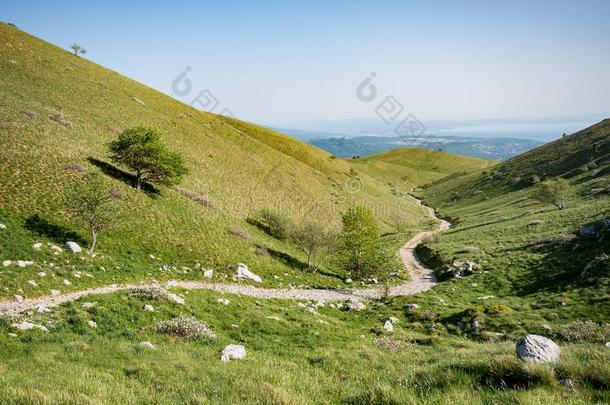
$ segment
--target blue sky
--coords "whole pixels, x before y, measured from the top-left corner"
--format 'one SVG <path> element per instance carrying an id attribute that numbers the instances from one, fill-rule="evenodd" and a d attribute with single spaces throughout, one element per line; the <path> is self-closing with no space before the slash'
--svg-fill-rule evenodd
<path id="1" fill-rule="evenodd" d="M 64 48 L 76 41 L 89 50 L 87 58 L 172 95 L 172 80 L 188 66 L 193 91 L 179 99 L 190 103 L 202 90 L 208 90 L 218 101 L 217 113 L 226 108 L 240 118 L 271 125 L 294 126 L 301 121 L 375 118 L 375 104 L 363 102 L 356 97 L 356 87 L 372 72 L 376 73 L 374 83 L 381 97 L 392 95 L 411 113 L 423 121 L 500 118 L 522 119 L 587 115 L 610 115 L 610 1 L 597 0 L 579 1 L 314 1 L 303 2 L 211 1 L 206 2 L 108 1 L 91 4 L 84 2 L 3 1 L 0 19 L 17 24 L 21 29 Z"/>

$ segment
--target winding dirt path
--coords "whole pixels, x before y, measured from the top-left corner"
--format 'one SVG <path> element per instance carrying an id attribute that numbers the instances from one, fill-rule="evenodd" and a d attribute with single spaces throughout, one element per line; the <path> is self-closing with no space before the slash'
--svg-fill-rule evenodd
<path id="1" fill-rule="evenodd" d="M 383 287 L 346 289 L 276 289 L 260 288 L 249 285 L 234 284 L 209 283 L 197 281 L 173 281 L 175 287 L 193 290 L 211 290 L 217 292 L 248 296 L 265 299 L 279 299 L 325 301 L 338 301 L 349 300 L 358 301 L 372 299 L 379 299 L 385 296 Z M 423 265 L 415 253 L 415 247 L 451 227 L 449 222 L 439 219 L 438 230 L 421 232 L 417 234 L 400 249 L 400 256 L 411 277 L 410 281 L 404 284 L 392 287 L 388 291 L 388 296 L 407 296 L 427 291 L 436 284 L 436 278 L 433 271 Z M 45 296 L 26 299 L 21 302 L 11 301 L 0 301 L 0 314 L 14 315 L 27 310 L 34 310 L 41 306 L 50 308 L 91 295 L 108 294 L 137 287 L 150 285 L 150 283 L 142 283 L 138 284 L 126 284 L 105 286 L 53 296 Z M 424 207 L 429 210 L 431 217 L 436 217 L 433 209 L 429 207 Z"/>

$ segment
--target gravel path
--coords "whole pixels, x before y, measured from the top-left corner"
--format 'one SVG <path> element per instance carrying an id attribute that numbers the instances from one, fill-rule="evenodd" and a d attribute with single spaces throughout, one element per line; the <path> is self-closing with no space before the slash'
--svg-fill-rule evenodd
<path id="1" fill-rule="evenodd" d="M 276 289 L 260 288 L 249 285 L 209 283 L 196 281 L 176 281 L 175 286 L 180 288 L 196 290 L 210 290 L 225 293 L 242 295 L 265 299 L 283 299 L 298 300 L 331 301 L 381 299 L 384 295 L 383 287 L 346 289 Z M 418 233 L 400 249 L 400 256 L 411 276 L 411 280 L 404 284 L 392 287 L 388 291 L 388 296 L 407 296 L 427 291 L 436 284 L 436 278 L 433 271 L 423 265 L 415 253 L 415 248 L 420 244 L 428 240 L 440 232 L 447 230 L 450 226 L 449 222 L 440 219 L 437 230 Z M 126 284 L 105 286 L 53 296 L 46 296 L 26 299 L 21 302 L 11 301 L 0 301 L 0 313 L 11 315 L 42 306 L 50 308 L 91 295 L 107 294 L 142 286 L 151 285 L 148 283 L 140 284 Z M 427 207 L 430 211 L 431 216 L 436 216 L 433 209 Z"/>

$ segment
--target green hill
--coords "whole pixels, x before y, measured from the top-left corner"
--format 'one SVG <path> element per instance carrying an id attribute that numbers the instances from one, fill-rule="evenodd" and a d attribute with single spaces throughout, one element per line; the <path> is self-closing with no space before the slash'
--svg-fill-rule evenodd
<path id="1" fill-rule="evenodd" d="M 470 260 L 482 264 L 483 273 L 452 282 L 452 295 L 457 302 L 467 302 L 475 291 L 481 296 L 493 296 L 494 302 L 520 309 L 514 318 L 508 314 L 494 325 L 495 329 L 515 328 L 529 317 L 540 325 L 563 324 L 575 319 L 607 322 L 610 317 L 610 263 L 606 255 L 610 248 L 610 229 L 602 223 L 610 216 L 610 177 L 608 155 L 610 148 L 610 119 L 501 164 L 491 169 L 467 174 L 454 174 L 425 187 L 420 191 L 425 200 L 456 225 L 420 251 L 430 263 L 434 263 L 441 275 L 456 260 Z M 537 182 L 557 176 L 567 177 L 574 191 L 564 211 L 536 200 Z"/>
<path id="2" fill-rule="evenodd" d="M 78 171 L 98 171 L 106 173 L 128 211 L 124 225 L 100 237 L 101 258 L 81 270 L 102 266 L 109 271 L 82 282 L 81 286 L 149 277 L 199 277 L 199 274 L 183 275 L 179 269 L 198 265 L 220 269 L 239 262 L 247 263 L 264 277 L 266 283 L 284 285 L 306 283 L 335 286 L 343 282 L 342 274 L 310 275 L 301 271 L 303 256 L 292 246 L 269 237 L 245 220 L 264 207 L 283 212 L 297 222 L 307 216 L 338 227 L 341 212 L 352 204 L 364 204 L 372 208 L 384 232 L 391 232 L 395 216 L 415 229 L 426 222 L 425 212 L 408 196 L 395 197 L 383 182 L 353 169 L 349 162 L 331 158 L 330 154 L 276 132 L 234 119 L 198 111 L 139 83 L 33 37 L 15 28 L 0 24 L 0 221 L 9 227 L 0 240 L 0 257 L 48 262 L 48 252 L 32 252 L 30 246 L 36 242 L 64 243 L 68 234 L 87 242 L 86 232 L 67 222 L 62 213 L 64 192 L 81 175 Z M 178 189 L 164 188 L 146 193 L 138 192 L 131 187 L 129 174 L 111 164 L 106 146 L 121 130 L 138 125 L 152 126 L 159 129 L 170 148 L 185 157 L 190 173 Z M 58 286 L 49 279 L 37 290 L 24 283 L 34 270 L 16 274 L 2 273 L 0 279 L 7 287 L 1 294 L 10 296 L 20 289 L 24 295 L 40 294 Z M 228 233 L 231 228 L 239 228 L 251 236 L 244 239 Z M 292 273 L 290 280 L 276 281 L 270 274 Z M 163 265 L 177 269 L 161 275 L 158 268 Z M 256 255 L 257 246 L 267 248 L 269 255 Z M 161 259 L 151 261 L 150 254 Z"/>
<path id="3" fill-rule="evenodd" d="M 387 152 L 353 160 L 357 167 L 364 172 L 384 181 L 389 182 L 396 187 L 410 189 L 439 179 L 457 172 L 467 172 L 490 167 L 494 162 L 479 159 L 460 156 L 426 149 L 412 148 L 398 148 Z"/>

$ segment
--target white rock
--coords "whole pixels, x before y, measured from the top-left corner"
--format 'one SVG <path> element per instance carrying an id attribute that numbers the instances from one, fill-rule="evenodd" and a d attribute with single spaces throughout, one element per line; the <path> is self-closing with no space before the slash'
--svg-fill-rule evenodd
<path id="1" fill-rule="evenodd" d="M 229 305 L 230 303 L 230 301 L 228 299 L 220 298 L 216 300 L 218 301 L 217 302 L 222 304 L 225 305 Z"/>
<path id="2" fill-rule="evenodd" d="M 11 337 L 18 337 L 18 335 L 14 333 L 8 333 L 8 336 Z"/>
<path id="3" fill-rule="evenodd" d="M 41 313 L 45 313 L 50 312 L 49 308 L 43 305 L 38 305 L 36 308 L 37 312 Z"/>
<path id="4" fill-rule="evenodd" d="M 213 269 L 208 269 L 204 271 L 203 274 L 204 277 L 210 279 L 213 277 L 214 271 Z"/>
<path id="5" fill-rule="evenodd" d="M 386 321 L 383 327 L 385 331 L 389 333 L 393 333 L 394 331 L 394 327 L 391 321 L 387 320 L 389 321 Z"/>
<path id="6" fill-rule="evenodd" d="M 178 286 L 178 282 L 175 280 L 170 280 L 165 283 L 165 288 L 168 289 L 173 288 L 177 286 Z"/>
<path id="7" fill-rule="evenodd" d="M 10 260 L 4 260 L 3 262 L 2 260 L 2 265 L 5 267 L 7 267 L 11 265 L 12 263 L 12 261 Z"/>
<path id="8" fill-rule="evenodd" d="M 240 263 L 239 262 L 237 266 L 236 277 L 239 278 L 244 279 L 248 279 L 252 280 L 256 282 L 262 282 L 262 278 L 259 276 L 251 272 L 245 264 Z"/>
<path id="9" fill-rule="evenodd" d="M 519 340 L 516 345 L 516 353 L 518 358 L 526 362 L 535 363 L 557 363 L 560 358 L 560 348 L 551 340 L 545 337 L 537 335 L 527 335 Z"/>
<path id="10" fill-rule="evenodd" d="M 391 317 L 389 318 L 389 322 L 390 322 L 394 325 L 398 323 L 399 323 L 399 319 L 395 317 Z"/>
<path id="11" fill-rule="evenodd" d="M 91 309 L 96 306 L 97 303 L 95 302 L 85 302 L 82 304 L 82 308 L 85 309 Z"/>
<path id="12" fill-rule="evenodd" d="M 268 316 L 265 318 L 273 320 L 280 321 L 280 318 L 276 316 Z"/>
<path id="13" fill-rule="evenodd" d="M 406 309 L 410 310 L 414 310 L 419 308 L 420 306 L 417 304 L 411 303 L 413 304 L 408 304 L 406 305 Z"/>
<path id="14" fill-rule="evenodd" d="M 51 290 L 51 295 L 54 296 L 59 296 L 61 294 L 60 290 Z"/>
<path id="15" fill-rule="evenodd" d="M 138 344 L 138 348 L 145 350 L 156 350 L 156 348 L 152 343 L 148 341 L 143 341 L 145 342 L 141 342 Z"/>
<path id="16" fill-rule="evenodd" d="M 90 320 L 86 323 L 92 328 L 97 328 L 97 323 L 95 321 L 91 320 Z"/>
<path id="17" fill-rule="evenodd" d="M 32 245 L 32 248 L 35 250 L 41 250 L 42 246 L 42 243 L 38 242 Z"/>
<path id="18" fill-rule="evenodd" d="M 606 342 L 605 345 L 606 347 L 610 348 L 610 342 Z"/>
<path id="19" fill-rule="evenodd" d="M 246 358 L 246 351 L 244 345 L 237 345 L 231 344 L 226 346 L 222 352 L 221 359 L 222 362 L 226 363 L 232 360 L 240 360 Z"/>
<path id="20" fill-rule="evenodd" d="M 345 283 L 351 284 L 353 281 L 351 278 L 349 278 L 345 280 Z"/>
<path id="21" fill-rule="evenodd" d="M 31 330 L 36 329 L 40 330 L 44 332 L 48 332 L 47 328 L 41 325 L 34 324 L 26 321 L 19 323 L 15 323 L 11 325 L 14 328 L 25 331 L 26 330 Z"/>
<path id="22" fill-rule="evenodd" d="M 16 263 L 18 266 L 23 268 L 29 266 L 33 265 L 33 261 L 30 261 L 18 260 Z"/>
<path id="23" fill-rule="evenodd" d="M 41 277 L 45 277 L 47 274 L 44 272 L 38 272 L 37 275 Z"/>
<path id="24" fill-rule="evenodd" d="M 0 223 L 0 230 L 5 230 L 7 228 L 5 224 Z"/>
<path id="25" fill-rule="evenodd" d="M 20 303 L 23 302 L 24 298 L 20 295 L 14 295 L 15 300 Z"/>
<path id="26" fill-rule="evenodd" d="M 153 312 L 155 311 L 153 306 L 149 304 L 145 304 L 143 308 L 143 311 L 148 312 Z"/>
<path id="27" fill-rule="evenodd" d="M 65 279 L 64 278 L 63 283 L 64 285 L 69 286 L 72 284 L 69 280 Z"/>
<path id="28" fill-rule="evenodd" d="M 168 293 L 167 295 L 167 299 L 172 302 L 182 305 L 186 304 L 185 303 L 185 300 L 181 297 L 176 294 L 172 293 Z"/>
<path id="29" fill-rule="evenodd" d="M 37 284 L 35 280 L 28 280 L 28 284 L 29 284 L 33 287 L 37 287 Z"/>
<path id="30" fill-rule="evenodd" d="M 81 253 L 82 251 L 81 247 L 75 242 L 71 241 L 69 241 L 65 244 L 65 248 L 69 251 L 73 253 Z"/>
<path id="31" fill-rule="evenodd" d="M 359 301 L 352 300 L 347 303 L 347 307 L 349 311 L 361 311 L 365 309 L 366 309 L 366 305 Z"/>

